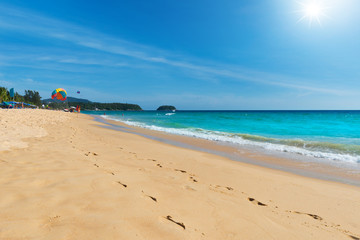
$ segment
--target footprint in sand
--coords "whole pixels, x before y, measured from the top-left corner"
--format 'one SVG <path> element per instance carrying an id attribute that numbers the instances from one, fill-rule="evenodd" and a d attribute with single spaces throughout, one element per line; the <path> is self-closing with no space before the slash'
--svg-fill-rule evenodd
<path id="1" fill-rule="evenodd" d="M 319 215 L 308 213 L 300 212 L 296 211 L 292 211 L 286 210 L 286 212 L 294 213 L 297 214 L 306 215 L 318 221 L 320 221 L 322 226 L 326 227 L 330 227 L 337 230 L 341 232 L 349 237 L 354 240 L 360 240 L 360 238 L 356 236 L 348 230 L 342 229 L 340 224 L 328 223 L 321 217 Z"/>
<path id="2" fill-rule="evenodd" d="M 249 197 L 248 200 L 254 204 L 260 206 L 267 206 L 267 205 L 261 202 L 256 200 L 256 199 Z"/>
<path id="3" fill-rule="evenodd" d="M 293 212 L 297 214 L 302 214 L 307 215 L 311 217 L 316 220 L 322 221 L 323 219 L 323 218 L 317 215 L 313 214 L 306 213 L 295 211 Z"/>
<path id="4" fill-rule="evenodd" d="M 189 177 L 190 181 L 195 182 L 195 183 L 199 181 L 197 180 L 192 176 L 191 176 Z"/>
<path id="5" fill-rule="evenodd" d="M 125 188 L 127 188 L 127 185 L 119 181 L 116 182 L 121 185 Z"/>
<path id="6" fill-rule="evenodd" d="M 352 235 L 347 235 L 354 240 L 360 240 L 360 238 Z"/>
<path id="7" fill-rule="evenodd" d="M 193 174 L 189 174 L 189 180 L 192 182 L 197 183 L 198 181 L 199 180 L 195 179 L 195 175 Z M 187 171 L 179 169 L 174 169 L 174 171 L 177 171 L 183 173 L 187 173 Z"/>
<path id="8" fill-rule="evenodd" d="M 115 173 L 107 170 L 103 170 L 107 173 L 113 175 L 115 175 Z M 98 168 L 101 167 L 95 163 L 93 165 Z"/>
<path id="9" fill-rule="evenodd" d="M 184 229 L 185 231 L 186 228 L 184 224 L 185 223 L 183 223 L 173 220 L 172 216 L 169 215 L 164 218 L 168 220 L 169 220 L 169 221 L 178 225 Z"/>
<path id="10" fill-rule="evenodd" d="M 149 195 L 146 196 L 148 197 L 154 201 L 157 202 L 157 199 L 156 198 Z"/>
<path id="11" fill-rule="evenodd" d="M 196 191 L 197 190 L 187 185 L 182 187 L 184 188 L 184 189 L 192 191 Z"/>
<path id="12" fill-rule="evenodd" d="M 210 185 L 210 190 L 212 190 L 216 192 L 224 193 L 225 194 L 229 194 L 230 191 L 234 191 L 235 190 L 231 187 L 218 185 L 212 186 L 214 185 Z"/>
<path id="13" fill-rule="evenodd" d="M 157 202 L 157 198 L 154 197 L 149 195 L 145 194 L 143 190 L 142 192 L 144 195 L 145 196 L 149 198 L 155 202 Z"/>
<path id="14" fill-rule="evenodd" d="M 84 154 L 87 156 L 91 155 L 98 156 L 98 154 L 94 152 L 89 152 Z"/>

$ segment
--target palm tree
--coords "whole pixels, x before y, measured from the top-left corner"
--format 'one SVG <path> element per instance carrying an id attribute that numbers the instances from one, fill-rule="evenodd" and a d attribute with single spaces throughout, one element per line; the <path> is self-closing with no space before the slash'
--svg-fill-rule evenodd
<path id="1" fill-rule="evenodd" d="M 9 93 L 5 87 L 0 87 L 0 102 L 7 101 L 9 101 L 10 98 Z"/>

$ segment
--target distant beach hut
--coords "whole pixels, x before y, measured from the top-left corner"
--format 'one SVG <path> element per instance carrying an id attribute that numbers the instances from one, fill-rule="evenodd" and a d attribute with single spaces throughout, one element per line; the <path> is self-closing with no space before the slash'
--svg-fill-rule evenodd
<path id="1" fill-rule="evenodd" d="M 5 102 L 0 103 L 0 107 L 3 108 L 8 108 L 13 106 L 9 103 L 4 101 Z"/>
<path id="2" fill-rule="evenodd" d="M 37 106 L 35 105 L 30 104 L 23 102 L 8 101 L 10 102 L 6 102 L 0 103 L 0 107 L 3 108 L 37 108 Z"/>

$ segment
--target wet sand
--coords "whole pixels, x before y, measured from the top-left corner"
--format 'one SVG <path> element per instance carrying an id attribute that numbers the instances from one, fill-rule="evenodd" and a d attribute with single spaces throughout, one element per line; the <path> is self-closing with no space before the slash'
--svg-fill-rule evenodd
<path id="1" fill-rule="evenodd" d="M 360 239 L 360 187 L 301 176 L 287 172 L 235 161 L 213 154 L 171 145 L 137 135 L 105 128 L 107 124 L 95 122 L 91 117 L 86 115 L 42 110 L 0 110 L 0 196 L 0 239 Z M 5 128 L 17 129 L 16 139 L 12 136 L 13 131 L 4 131 Z"/>
<path id="2" fill-rule="evenodd" d="M 92 115 L 97 122 L 105 123 L 103 127 L 124 132 L 133 133 L 161 142 L 181 147 L 215 154 L 232 160 L 259 166 L 288 172 L 303 176 L 349 184 L 360 187 L 360 172 L 358 168 L 356 169 L 351 166 L 337 164 L 332 165 L 327 162 L 315 161 L 311 158 L 307 159 L 304 157 L 293 158 L 297 154 L 287 154 L 277 155 L 272 152 L 256 149 L 248 149 L 238 145 L 222 143 L 198 138 L 172 134 L 138 127 L 130 126 L 118 121 L 105 119 L 98 115 Z"/>

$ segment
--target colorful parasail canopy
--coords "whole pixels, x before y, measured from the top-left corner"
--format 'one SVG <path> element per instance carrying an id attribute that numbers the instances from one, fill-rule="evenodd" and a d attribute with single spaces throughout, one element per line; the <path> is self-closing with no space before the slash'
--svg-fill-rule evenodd
<path id="1" fill-rule="evenodd" d="M 51 96 L 53 100 L 55 98 L 62 101 L 65 101 L 67 97 L 67 93 L 66 90 L 65 90 L 62 88 L 58 88 L 56 89 L 52 92 L 52 96 Z"/>

